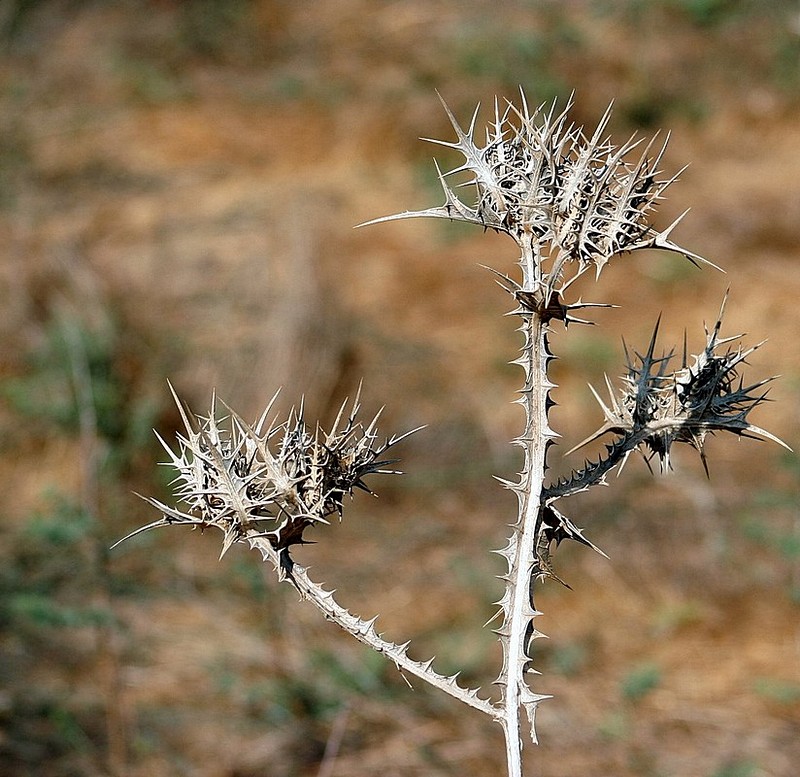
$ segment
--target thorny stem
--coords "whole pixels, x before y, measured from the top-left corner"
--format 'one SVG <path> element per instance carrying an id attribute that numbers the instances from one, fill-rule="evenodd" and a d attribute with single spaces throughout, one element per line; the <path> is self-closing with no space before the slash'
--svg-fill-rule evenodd
<path id="1" fill-rule="evenodd" d="M 333 591 L 327 591 L 310 579 L 305 568 L 293 561 L 288 571 L 283 567 L 270 542 L 254 530 L 247 530 L 243 539 L 254 549 L 259 551 L 264 559 L 269 561 L 279 570 L 279 574 L 286 576 L 304 599 L 309 601 L 322 612 L 326 619 L 336 622 L 359 641 L 391 660 L 400 671 L 430 682 L 434 675 L 441 681 L 432 683 L 460 701 L 494 718 L 499 718 L 499 713 L 491 702 L 478 696 L 474 690 L 466 689 L 455 682 L 455 676 L 448 678 L 433 673 L 431 669 L 432 661 L 420 662 L 411 659 L 407 653 L 408 643 L 400 645 L 382 638 L 375 628 L 375 620 L 362 620 L 336 602 Z"/>
<path id="2" fill-rule="evenodd" d="M 522 286 L 526 289 L 535 289 L 539 286 L 541 279 L 541 253 L 537 246 L 531 238 L 523 241 L 521 246 L 522 252 L 519 263 L 523 270 L 523 275 L 524 281 Z"/>
<path id="3" fill-rule="evenodd" d="M 538 634 L 532 625 L 536 614 L 533 598 L 537 539 L 539 534 L 540 502 L 546 466 L 546 452 L 549 429 L 547 421 L 548 394 L 551 387 L 546 370 L 548 358 L 545 325 L 538 313 L 524 316 L 523 330 L 525 335 L 522 362 L 526 377 L 521 399 L 526 415 L 525 433 L 516 441 L 524 448 L 524 465 L 516 491 L 519 499 L 519 517 L 514 529 L 516 541 L 509 583 L 513 592 L 507 616 L 507 632 L 503 636 L 506 654 L 504 672 L 509 674 L 505 679 L 503 704 L 508 772 L 511 777 L 521 774 L 521 755 L 522 745 L 520 707 L 525 704 L 530 719 L 531 735 L 535 742 L 534 715 L 537 699 L 531 692 L 524 680 L 532 657 L 530 643 Z"/>
<path id="4" fill-rule="evenodd" d="M 543 488 L 541 495 L 542 504 L 586 490 L 588 484 L 592 485 L 602 482 L 606 475 L 624 462 L 627 456 L 642 445 L 658 428 L 655 424 L 619 438 L 607 446 L 607 455 L 564 480 Z M 670 428 L 666 423 L 664 428 Z"/>

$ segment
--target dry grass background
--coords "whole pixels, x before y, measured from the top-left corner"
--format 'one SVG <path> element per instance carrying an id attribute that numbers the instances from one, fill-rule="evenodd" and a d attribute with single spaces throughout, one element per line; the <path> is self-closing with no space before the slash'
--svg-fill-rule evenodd
<path id="1" fill-rule="evenodd" d="M 644 344 L 660 310 L 664 313 L 663 341 L 700 343 L 728 284 L 732 290 L 726 329 L 771 341 L 751 358 L 751 375 L 782 374 L 757 421 L 797 448 L 800 371 L 796 302 L 800 294 L 800 9 L 797 4 L 675 0 L 652 2 L 335 2 L 199 1 L 39 2 L 6 3 L 0 64 L 0 262 L 2 562 L 0 616 L 0 772 L 11 775 L 482 775 L 502 773 L 500 730 L 449 700 L 415 688 L 301 604 L 241 549 L 217 564 L 218 538 L 164 531 L 107 554 L 111 541 L 154 516 L 130 492 L 164 493 L 149 425 L 169 437 L 178 423 L 165 386 L 168 378 L 197 411 L 204 409 L 212 388 L 245 415 L 254 415 L 281 384 L 284 407 L 305 391 L 310 417 L 326 417 L 363 377 L 368 410 L 384 404 L 387 432 L 430 424 L 402 447 L 404 478 L 381 489 L 381 499 L 358 498 L 342 524 L 328 528 L 301 556 L 362 616 L 380 613 L 385 631 L 474 682 L 491 683 L 499 656 L 490 632 L 481 629 L 499 592 L 497 557 L 514 506 L 490 476 L 511 474 L 518 461 L 508 444 L 522 421 L 511 401 L 520 376 L 507 364 L 519 347 L 503 294 L 479 263 L 510 271 L 512 249 L 501 238 L 419 221 L 353 230 L 363 219 L 440 202 L 430 158 L 436 150 L 416 137 L 449 137 L 433 88 L 441 90 L 460 117 L 523 84 L 532 101 L 576 93 L 576 115 L 590 125 L 614 98 L 614 131 L 673 129 L 667 167 L 692 163 L 663 207 L 664 225 L 691 204 L 679 241 L 727 268 L 727 277 L 658 255 L 621 258 L 585 296 L 624 306 L 597 314 L 602 327 L 554 335 L 559 389 L 553 421 L 569 447 L 600 420 L 585 383 L 622 370 L 621 340 Z M 546 585 L 538 598 L 545 632 L 537 690 L 556 695 L 540 711 L 541 746 L 526 753 L 532 776 L 793 777 L 800 759 L 800 569 L 797 459 L 763 443 L 712 440 L 710 483 L 694 456 L 678 456 L 674 474 L 655 480 L 635 461 L 613 487 L 577 500 L 569 512 L 612 559 L 569 548 L 556 561 L 573 592 Z M 81 433 L 70 368 L 85 362 L 104 403 L 95 434 Z M 72 329 L 85 333 L 83 351 L 62 342 Z"/>

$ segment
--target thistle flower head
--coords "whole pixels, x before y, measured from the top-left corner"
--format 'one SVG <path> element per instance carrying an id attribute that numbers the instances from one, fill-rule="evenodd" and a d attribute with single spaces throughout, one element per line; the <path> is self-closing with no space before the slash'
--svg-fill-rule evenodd
<path id="1" fill-rule="evenodd" d="M 704 443 L 709 432 L 725 431 L 743 436 L 770 439 L 786 447 L 782 440 L 748 421 L 749 412 L 765 401 L 767 392 L 759 390 L 775 378 L 771 377 L 746 385 L 739 371 L 746 360 L 762 343 L 746 349 L 740 345 L 732 346 L 744 336 L 719 337 L 727 294 L 712 331 L 706 330 L 706 344 L 701 353 L 688 358 L 685 345 L 681 368 L 670 372 L 674 351 L 655 356 L 658 323 L 655 328 L 647 351 L 643 354 L 627 351 L 627 373 L 623 379 L 623 388 L 617 398 L 609 385 L 610 407 L 595 394 L 604 411 L 606 424 L 578 447 L 608 432 L 623 436 L 639 447 L 644 446 L 660 460 L 662 468 L 668 468 L 670 449 L 674 442 L 688 443 L 699 452 L 705 466 Z"/>
<path id="2" fill-rule="evenodd" d="M 380 412 L 366 425 L 357 419 L 361 406 L 357 395 L 348 414 L 344 403 L 330 431 L 325 432 L 318 425 L 313 432 L 305 424 L 303 408 L 292 410 L 284 422 L 268 421 L 275 396 L 255 425 L 250 425 L 231 410 L 227 416 L 218 417 L 215 398 L 207 417 L 193 417 L 175 396 L 185 424 L 185 434 L 178 436 L 178 452 L 174 451 L 161 440 L 170 457 L 168 464 L 176 471 L 173 487 L 174 495 L 183 509 L 171 507 L 153 498 L 145 499 L 163 512 L 163 518 L 128 535 L 168 524 L 189 524 L 202 527 L 215 526 L 226 534 L 223 553 L 249 529 L 255 528 L 268 539 L 274 549 L 285 554 L 292 545 L 304 543 L 304 530 L 313 524 L 326 523 L 331 515 L 342 515 L 344 498 L 359 489 L 372 493 L 363 479 L 372 474 L 400 474 L 386 467 L 396 461 L 383 458 L 385 451 L 413 432 L 379 441 L 376 427 Z"/>
<path id="3" fill-rule="evenodd" d="M 463 164 L 446 172 L 438 171 L 445 198 L 443 206 L 385 217 L 368 223 L 419 217 L 444 218 L 472 223 L 510 235 L 523 248 L 523 258 L 531 252 L 538 259 L 537 278 L 551 293 L 562 280 L 565 263 L 577 263 L 577 273 L 593 266 L 598 275 L 609 260 L 619 253 L 654 247 L 676 252 L 696 263 L 706 260 L 672 242 L 669 236 L 677 221 L 660 233 L 653 227 L 651 218 L 665 190 L 678 176 L 664 177 L 660 167 L 667 140 L 657 145 L 657 136 L 645 143 L 634 135 L 619 147 L 612 142 L 606 131 L 612 111 L 610 106 L 591 135 L 568 120 L 571 101 L 558 113 L 555 103 L 531 110 L 522 92 L 519 106 L 507 101 L 502 111 L 496 99 L 493 120 L 487 125 L 484 143 L 476 140 L 477 107 L 466 131 L 462 128 L 446 104 L 442 101 L 458 140 L 453 142 L 425 139 L 460 152 L 464 158 Z M 468 177 L 456 186 L 471 188 L 474 195 L 470 203 L 457 196 L 448 179 L 463 173 Z M 553 263 L 545 270 L 547 259 Z"/>

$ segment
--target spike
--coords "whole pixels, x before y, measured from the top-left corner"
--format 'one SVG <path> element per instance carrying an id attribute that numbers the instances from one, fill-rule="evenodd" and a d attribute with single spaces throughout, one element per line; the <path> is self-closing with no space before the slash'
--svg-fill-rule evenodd
<path id="1" fill-rule="evenodd" d="M 238 533 L 231 527 L 230 529 L 226 530 L 222 547 L 218 560 L 221 560 L 238 538 Z"/>
<path id="2" fill-rule="evenodd" d="M 722 268 L 701 256 L 685 249 L 670 240 L 670 236 L 672 232 L 688 213 L 690 209 L 687 208 L 684 212 L 677 217 L 665 230 L 654 234 L 651 238 L 631 247 L 631 251 L 643 248 L 658 248 L 680 254 L 687 258 L 691 263 L 697 266 L 705 264 L 721 272 L 725 272 Z"/>

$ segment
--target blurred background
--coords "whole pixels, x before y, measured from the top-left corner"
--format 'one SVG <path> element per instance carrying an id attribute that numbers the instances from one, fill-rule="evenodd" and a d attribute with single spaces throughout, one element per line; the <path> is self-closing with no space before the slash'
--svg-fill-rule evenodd
<path id="1" fill-rule="evenodd" d="M 465 123 L 477 102 L 516 96 L 522 84 L 531 103 L 575 95 L 575 119 L 591 128 L 613 99 L 612 133 L 673 131 L 663 165 L 671 174 L 690 162 L 656 220 L 661 228 L 692 206 L 674 238 L 728 270 L 725 275 L 658 251 L 622 257 L 577 293 L 622 307 L 595 312 L 600 326 L 555 331 L 557 402 L 552 418 L 565 443 L 550 456 L 554 475 L 582 465 L 582 455 L 560 455 L 603 422 L 588 387 L 623 372 L 623 342 L 643 349 L 661 311 L 663 345 L 700 349 L 728 285 L 732 289 L 723 333 L 770 341 L 750 357 L 746 379 L 782 375 L 751 419 L 797 447 L 800 394 L 797 300 L 800 296 L 800 4 L 794 0 L 589 0 L 577 2 L 195 0 L 5 0 L 0 6 L 0 336 L 0 774 L 234 777 L 502 774 L 501 730 L 481 715 L 419 685 L 412 692 L 394 668 L 327 623 L 242 547 L 218 563 L 219 537 L 174 529 L 144 535 L 110 552 L 114 540 L 158 516 L 134 492 L 167 498 L 170 478 L 152 428 L 171 441 L 180 423 L 166 381 L 199 413 L 207 409 L 212 389 L 247 417 L 255 417 L 280 385 L 283 411 L 305 394 L 308 417 L 326 421 L 363 378 L 366 413 L 385 405 L 385 433 L 429 425 L 399 448 L 405 477 L 372 481 L 381 498 L 358 494 L 342 523 L 318 532 L 297 557 L 364 618 L 380 613 L 383 632 L 471 684 L 491 687 L 501 656 L 487 622 L 501 593 L 499 556 L 516 503 L 491 476 L 511 477 L 521 462 L 508 441 L 521 430 L 522 412 L 512 403 L 522 374 L 509 364 L 521 344 L 505 295 L 480 263 L 514 274 L 512 241 L 465 227 L 423 220 L 352 229 L 375 216 L 441 204 L 432 156 L 451 166 L 459 160 L 418 137 L 452 138 L 436 89 Z M 539 692 L 555 695 L 538 712 L 540 747 L 525 750 L 529 774 L 551 777 L 791 777 L 800 762 L 800 463 L 769 442 L 716 438 L 709 441 L 710 481 L 694 451 L 677 451 L 672 474 L 654 477 L 633 458 L 622 478 L 562 506 L 611 560 L 582 547 L 562 547 L 556 568 L 575 590 L 550 582 L 540 588 Z"/>

